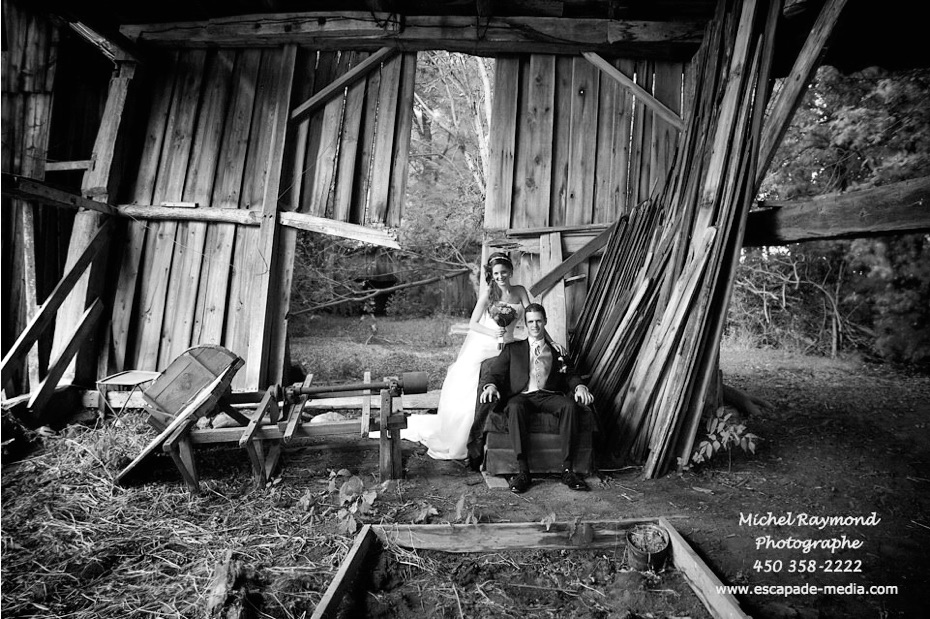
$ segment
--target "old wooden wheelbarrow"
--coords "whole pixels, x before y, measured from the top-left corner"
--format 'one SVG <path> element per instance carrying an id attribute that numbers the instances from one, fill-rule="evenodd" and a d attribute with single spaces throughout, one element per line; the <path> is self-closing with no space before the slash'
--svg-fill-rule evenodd
<path id="1" fill-rule="evenodd" d="M 236 446 L 246 451 L 251 463 L 254 485 L 261 488 L 272 475 L 279 463 L 283 447 L 294 439 L 343 434 L 367 436 L 369 431 L 387 430 L 380 433 L 380 475 L 382 480 L 400 478 L 402 474 L 400 431 L 407 426 L 405 415 L 395 400 L 403 394 L 418 394 L 427 392 L 428 382 L 426 372 L 411 372 L 377 381 L 365 380 L 361 382 L 337 385 L 312 385 L 312 374 L 305 381 L 286 387 L 274 384 L 263 392 L 231 393 L 230 382 L 244 361 L 222 346 L 209 345 L 191 348 L 180 355 L 142 394 L 151 421 L 160 433 L 116 478 L 116 484 L 125 485 L 134 478 L 139 464 L 160 448 L 170 455 L 191 492 L 198 493 L 200 488 L 193 445 L 213 444 Z M 348 393 L 363 396 L 361 419 L 321 423 L 303 422 L 302 413 L 309 400 L 338 397 Z M 236 425 L 229 427 L 197 427 L 197 419 L 218 410 L 226 412 Z M 380 414 L 372 419 L 370 396 L 375 393 L 380 394 Z"/>

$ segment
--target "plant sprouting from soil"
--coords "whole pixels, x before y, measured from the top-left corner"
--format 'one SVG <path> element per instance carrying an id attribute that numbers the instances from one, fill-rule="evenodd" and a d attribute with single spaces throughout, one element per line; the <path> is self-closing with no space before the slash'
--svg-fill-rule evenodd
<path id="1" fill-rule="evenodd" d="M 737 446 L 745 452 L 754 453 L 760 437 L 748 431 L 746 425 L 734 417 L 734 413 L 721 406 L 708 418 L 705 426 L 706 434 L 692 454 L 691 459 L 692 464 L 699 464 L 709 461 L 717 454 L 722 451 L 726 452 L 728 459 L 728 471 L 732 466 L 732 451 Z"/>

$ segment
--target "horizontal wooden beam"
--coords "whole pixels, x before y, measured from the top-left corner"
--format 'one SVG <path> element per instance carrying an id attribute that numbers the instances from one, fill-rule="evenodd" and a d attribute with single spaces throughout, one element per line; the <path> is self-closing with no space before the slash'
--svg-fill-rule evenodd
<path id="1" fill-rule="evenodd" d="M 806 241 L 857 238 L 891 234 L 930 232 L 930 176 L 868 189 L 819 196 L 803 201 L 760 203 L 761 209 L 749 212 L 744 246 L 769 246 Z"/>
<path id="2" fill-rule="evenodd" d="M 587 51 L 688 60 L 701 43 L 705 21 L 625 21 L 593 18 L 567 19 L 551 17 L 526 17 L 406 16 L 385 12 L 322 12 L 243 15 L 195 22 L 123 25 L 120 31 L 128 38 L 136 42 L 173 46 L 275 46 L 291 43 L 323 49 L 372 50 L 387 46 L 406 51 L 440 49 L 484 55 L 503 53 L 577 53 Z"/>
<path id="3" fill-rule="evenodd" d="M 0 366 L 0 381 L 5 383 L 13 369 L 18 366 L 29 350 L 42 334 L 53 322 L 60 307 L 93 260 L 107 244 L 110 237 L 110 222 L 104 222 L 88 245 L 49 295 L 4 357 Z"/>
<path id="4" fill-rule="evenodd" d="M 115 208 L 118 215 L 138 220 L 161 220 L 209 222 L 256 226 L 261 224 L 261 210 L 200 207 L 196 208 L 149 205 L 120 205 Z M 375 245 L 392 248 L 399 248 L 399 244 L 389 232 L 380 229 L 294 212 L 280 212 L 277 219 L 281 225 L 298 229 L 356 240 Z"/>
<path id="5" fill-rule="evenodd" d="M 377 67 L 392 56 L 397 54 L 397 50 L 387 47 L 382 47 L 349 71 L 325 87 L 309 99 L 295 108 L 290 114 L 290 121 L 295 122 L 312 113 L 327 102 L 335 93 L 340 92 L 360 78 Z"/>
<path id="6" fill-rule="evenodd" d="M 633 79 L 622 72 L 605 59 L 593 52 L 584 52 L 583 56 L 594 66 L 632 92 L 633 95 L 655 113 L 680 131 L 684 129 L 684 123 L 680 115 L 673 111 L 636 83 Z"/>
<path id="7" fill-rule="evenodd" d="M 45 172 L 71 171 L 76 170 L 83 170 L 90 169 L 93 164 L 93 160 L 86 160 L 65 161 L 57 162 L 46 162 L 45 167 Z"/>
<path id="8" fill-rule="evenodd" d="M 56 188 L 41 181 L 17 175 L 2 173 L 2 192 L 18 199 L 35 201 L 54 206 L 69 208 L 83 208 L 109 214 L 115 214 L 113 207 L 107 204 L 83 197 L 66 190 Z"/>

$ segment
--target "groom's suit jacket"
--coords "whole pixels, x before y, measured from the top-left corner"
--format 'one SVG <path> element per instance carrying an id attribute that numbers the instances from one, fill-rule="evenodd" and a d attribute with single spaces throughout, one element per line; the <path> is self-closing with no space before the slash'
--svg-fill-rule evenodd
<path id="1" fill-rule="evenodd" d="M 510 397 L 521 392 L 526 388 L 529 381 L 530 347 L 530 340 L 518 340 L 506 345 L 499 355 L 483 366 L 483 370 L 479 382 L 479 393 L 487 385 L 493 383 L 502 395 L 498 405 L 502 407 Z M 548 391 L 570 394 L 582 381 L 580 377 L 570 372 L 560 372 L 559 353 L 547 336 L 545 345 L 549 347 L 552 355 L 552 364 L 545 383 L 541 388 Z"/>

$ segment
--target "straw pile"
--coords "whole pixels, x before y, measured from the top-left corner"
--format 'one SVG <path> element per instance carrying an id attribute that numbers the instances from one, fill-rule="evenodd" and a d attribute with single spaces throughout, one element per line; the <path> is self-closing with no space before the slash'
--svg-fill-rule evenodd
<path id="1" fill-rule="evenodd" d="M 749 208 L 755 195 L 759 145 L 768 96 L 774 34 L 781 3 L 761 0 L 721 1 L 693 63 L 695 88 L 686 129 L 679 141 L 676 160 L 664 187 L 616 225 L 574 331 L 570 348 L 580 352 L 579 368 L 592 375 L 592 386 L 602 418 L 610 457 L 616 462 L 631 461 L 643 464 L 646 478 L 662 474 L 680 458 L 687 463 L 703 409 L 716 378 L 718 347 Z"/>
<path id="2" fill-rule="evenodd" d="M 232 449 L 201 455 L 204 474 L 221 473 L 203 482 L 205 490 L 200 497 L 190 497 L 174 471 L 160 475 L 167 479 L 126 488 L 115 487 L 112 480 L 121 467 L 141 450 L 153 434 L 135 412 L 94 427 L 72 426 L 57 435 L 46 438 L 42 453 L 4 468 L 2 494 L 2 612 L 6 617 L 206 617 L 207 599 L 217 593 L 211 582 L 215 569 L 231 554 L 242 568 L 239 594 L 258 598 L 264 613 L 274 617 L 309 616 L 350 547 L 353 538 L 337 534 L 333 518 L 326 518 L 334 510 L 325 472 L 286 479 L 283 483 L 252 492 L 247 459 Z M 174 467 L 165 456 L 163 466 Z"/>

